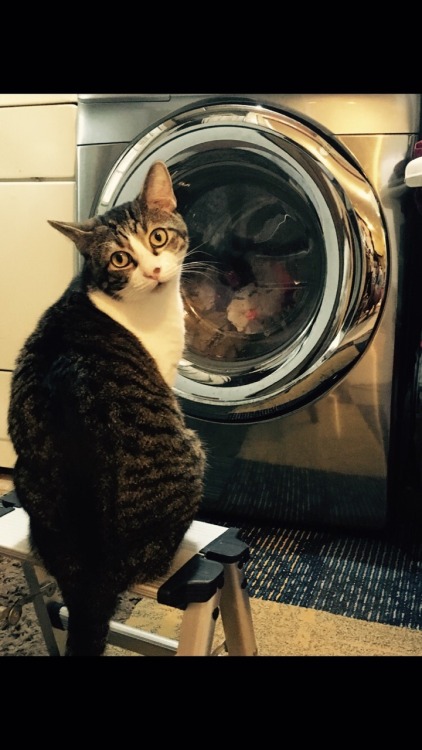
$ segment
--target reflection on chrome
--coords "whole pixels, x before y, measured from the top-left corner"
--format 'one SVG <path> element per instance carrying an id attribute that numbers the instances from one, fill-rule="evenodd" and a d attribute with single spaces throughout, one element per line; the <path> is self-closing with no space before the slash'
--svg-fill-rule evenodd
<path id="1" fill-rule="evenodd" d="M 189 361 L 182 359 L 179 363 L 179 372 L 181 373 L 186 377 L 192 380 L 196 380 L 202 383 L 208 383 L 214 385 L 221 385 L 230 382 L 230 377 L 228 376 L 202 371 L 192 365 Z"/>

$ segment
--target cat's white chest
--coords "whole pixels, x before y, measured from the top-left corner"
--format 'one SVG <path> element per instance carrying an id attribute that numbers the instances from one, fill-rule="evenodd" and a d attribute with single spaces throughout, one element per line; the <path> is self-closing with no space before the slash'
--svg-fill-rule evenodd
<path id="1" fill-rule="evenodd" d="M 177 311 L 177 316 L 173 310 L 171 317 L 165 320 L 165 324 L 158 329 L 155 325 L 146 326 L 144 321 L 134 333 L 154 359 L 165 381 L 172 387 L 176 381 L 177 368 L 183 353 L 184 345 L 184 323 L 183 308 Z"/>
<path id="2" fill-rule="evenodd" d="M 183 303 L 177 286 L 169 284 L 158 289 L 137 302 L 114 299 L 100 290 L 91 291 L 87 294 L 95 306 L 134 334 L 154 359 L 161 374 L 168 385 L 172 387 L 175 382 L 178 365 L 183 353 L 185 328 Z"/>

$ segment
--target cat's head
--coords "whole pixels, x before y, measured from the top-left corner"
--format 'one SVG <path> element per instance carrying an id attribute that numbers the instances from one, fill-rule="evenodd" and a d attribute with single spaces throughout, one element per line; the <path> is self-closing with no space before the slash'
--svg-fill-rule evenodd
<path id="1" fill-rule="evenodd" d="M 150 168 L 140 193 L 133 201 L 114 207 L 106 213 L 91 218 L 81 223 L 48 222 L 56 229 L 71 239 L 85 260 L 83 275 L 84 282 L 89 289 L 99 289 L 113 297 L 122 298 L 134 297 L 143 292 L 150 292 L 173 279 L 180 279 L 181 269 L 188 247 L 188 234 L 186 224 L 176 209 L 176 201 L 169 172 L 163 162 L 155 162 Z"/>

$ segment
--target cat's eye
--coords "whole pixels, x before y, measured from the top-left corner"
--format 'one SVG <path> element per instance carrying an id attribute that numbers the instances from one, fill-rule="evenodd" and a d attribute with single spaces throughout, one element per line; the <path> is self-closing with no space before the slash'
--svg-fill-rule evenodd
<path id="1" fill-rule="evenodd" d="M 133 260 L 130 254 L 124 251 L 117 251 L 112 254 L 110 258 L 110 262 L 114 267 L 118 269 L 122 269 L 127 267 L 132 264 L 133 264 Z"/>
<path id="2" fill-rule="evenodd" d="M 168 234 L 166 229 L 159 227 L 161 228 L 155 228 L 150 234 L 149 238 L 151 246 L 155 249 L 162 247 L 167 243 L 168 238 Z"/>

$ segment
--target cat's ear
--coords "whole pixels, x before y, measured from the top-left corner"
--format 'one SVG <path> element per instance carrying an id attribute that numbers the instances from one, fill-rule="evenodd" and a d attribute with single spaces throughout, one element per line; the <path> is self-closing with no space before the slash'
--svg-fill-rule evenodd
<path id="1" fill-rule="evenodd" d="M 48 220 L 48 223 L 54 228 L 72 240 L 82 255 L 86 255 L 89 248 L 92 242 L 94 230 L 97 225 L 95 218 L 93 218 L 81 223 L 64 222 L 52 220 Z"/>
<path id="2" fill-rule="evenodd" d="M 154 163 L 150 168 L 144 183 L 143 189 L 138 199 L 150 209 L 158 208 L 170 213 L 176 211 L 177 202 L 173 190 L 171 177 L 167 168 L 163 162 L 159 161 Z"/>

